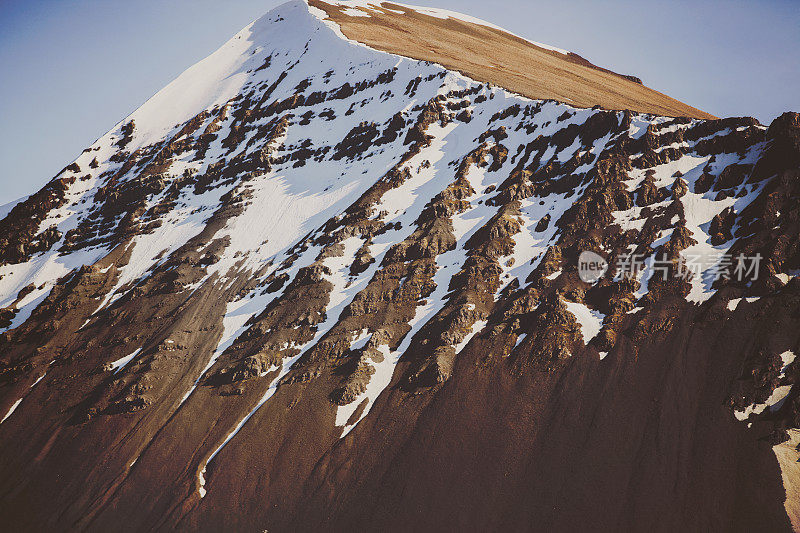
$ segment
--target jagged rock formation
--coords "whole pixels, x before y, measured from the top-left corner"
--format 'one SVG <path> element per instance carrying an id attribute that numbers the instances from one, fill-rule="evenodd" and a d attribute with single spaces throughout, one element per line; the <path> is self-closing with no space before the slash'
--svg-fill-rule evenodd
<path id="1" fill-rule="evenodd" d="M 167 530 L 521 529 L 528 530 L 787 530 L 798 524 L 799 363 L 794 360 L 800 337 L 800 116 L 787 112 L 767 128 L 748 118 L 714 120 L 653 115 L 526 98 L 425 61 L 390 54 L 345 39 L 329 14 L 353 18 L 352 6 L 294 1 L 270 12 L 187 72 L 79 156 L 41 191 L 15 205 L 0 222 L 0 515 L 10 529 Z M 723 259 L 696 268 L 691 259 L 723 254 L 761 257 L 759 277 L 740 279 Z M 578 256 L 586 249 L 603 255 L 613 267 L 596 282 L 584 283 L 578 273 Z M 626 254 L 661 262 L 661 271 L 646 269 L 620 276 Z M 382 3 L 382 18 L 393 9 L 409 17 L 409 8 Z"/>

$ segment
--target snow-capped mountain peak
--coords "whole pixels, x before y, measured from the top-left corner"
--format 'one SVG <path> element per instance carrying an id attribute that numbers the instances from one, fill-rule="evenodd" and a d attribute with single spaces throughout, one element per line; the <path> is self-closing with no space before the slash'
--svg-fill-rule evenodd
<path id="1" fill-rule="evenodd" d="M 797 380 L 798 222 L 800 119 L 787 113 L 767 128 L 748 118 L 716 119 L 565 51 L 533 43 L 468 16 L 396 3 L 290 1 L 249 25 L 209 57 L 190 68 L 86 150 L 40 191 L 14 205 L 0 221 L 0 437 L 0 513 L 11 527 L 93 529 L 392 529 L 412 515 L 432 528 L 529 529 L 534 522 L 556 529 L 643 527 L 659 519 L 668 529 L 703 529 L 708 523 L 780 528 L 799 518 L 788 492 L 796 491 Z M 445 44 L 479 36 L 486 50 L 458 55 Z"/>

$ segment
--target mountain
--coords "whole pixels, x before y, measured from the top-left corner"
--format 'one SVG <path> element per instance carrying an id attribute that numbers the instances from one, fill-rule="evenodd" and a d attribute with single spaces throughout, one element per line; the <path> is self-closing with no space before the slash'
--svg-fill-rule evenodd
<path id="1" fill-rule="evenodd" d="M 500 530 L 789 530 L 800 527 L 800 396 L 797 389 L 800 330 L 800 115 L 787 112 L 766 128 L 751 118 L 715 118 L 569 53 L 524 40 L 466 15 L 390 3 L 294 1 L 271 11 L 179 77 L 83 152 L 41 190 L 8 208 L 0 226 L 0 516 L 7 530 Z"/>

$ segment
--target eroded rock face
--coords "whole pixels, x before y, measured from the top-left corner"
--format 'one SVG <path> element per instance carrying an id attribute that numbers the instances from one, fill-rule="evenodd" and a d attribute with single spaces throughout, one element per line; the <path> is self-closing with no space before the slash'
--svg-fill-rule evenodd
<path id="1" fill-rule="evenodd" d="M 218 100 L 220 80 L 210 79 L 212 99 L 190 109 L 156 98 L 87 150 L 41 191 L 13 208 L 0 225 L 0 516 L 11 529 L 177 529 L 207 530 L 402 529 L 408 516 L 436 529 L 643 529 L 657 522 L 666 530 L 786 530 L 797 516 L 786 500 L 775 445 L 783 459 L 800 423 L 797 352 L 800 335 L 799 119 L 788 113 L 766 128 L 751 119 L 693 120 L 526 100 L 432 65 L 377 52 L 343 40 L 297 2 L 273 12 L 232 41 L 230 63 L 214 64 L 224 78 L 246 80 Z M 578 256 L 587 249 L 605 259 L 610 269 L 591 285 L 578 276 Z M 760 258 L 758 277 L 739 277 L 736 261 L 700 259 L 714 253 Z M 162 109 L 186 111 L 166 125 L 155 118 Z M 174 94 L 198 87 L 177 79 Z"/>

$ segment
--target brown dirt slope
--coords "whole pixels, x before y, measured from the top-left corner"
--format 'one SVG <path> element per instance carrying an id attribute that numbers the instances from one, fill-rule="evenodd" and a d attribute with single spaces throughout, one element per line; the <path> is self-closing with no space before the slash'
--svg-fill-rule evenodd
<path id="1" fill-rule="evenodd" d="M 309 4 L 326 12 L 348 38 L 387 52 L 441 64 L 449 69 L 458 71 L 476 80 L 494 84 L 534 99 L 552 99 L 580 107 L 602 106 L 607 109 L 622 110 L 626 109 L 665 116 L 685 116 L 704 119 L 717 118 L 712 115 L 683 103 L 639 83 L 638 78 L 618 74 L 592 64 L 577 54 L 566 55 L 537 46 L 528 41 L 498 29 L 451 18 L 443 19 L 421 13 L 401 4 L 378 2 L 369 9 L 329 4 L 321 0 L 309 0 Z M 352 16 L 356 8 L 370 16 Z"/>

